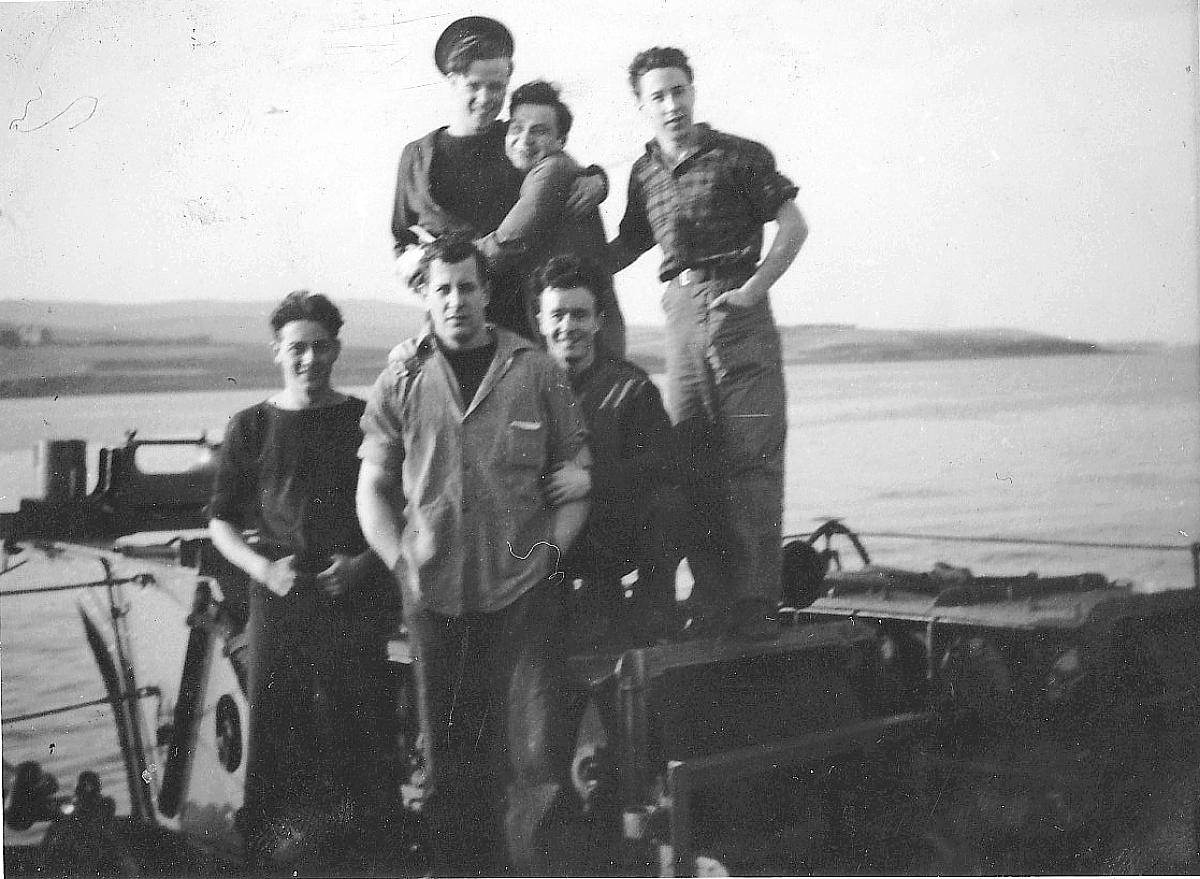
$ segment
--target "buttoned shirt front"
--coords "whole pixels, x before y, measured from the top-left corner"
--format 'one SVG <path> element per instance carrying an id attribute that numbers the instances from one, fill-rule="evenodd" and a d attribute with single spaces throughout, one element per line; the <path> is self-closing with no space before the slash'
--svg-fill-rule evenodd
<path id="1" fill-rule="evenodd" d="M 799 188 L 777 170 L 772 153 L 764 145 L 698 124 L 699 137 L 696 149 L 673 167 L 654 140 L 647 144 L 645 153 L 635 161 L 630 176 L 626 211 L 615 244 L 640 255 L 657 243 L 664 251 L 659 277 L 666 282 L 686 268 L 724 264 L 756 264 L 761 254 L 764 224 L 774 219 L 783 203 L 795 197 Z"/>
<path id="2" fill-rule="evenodd" d="M 445 615 L 499 611 L 553 572 L 560 558 L 550 543 L 552 512 L 544 500 L 541 476 L 575 456 L 585 445 L 583 417 L 564 373 L 551 358 L 517 335 L 494 326 L 497 352 L 473 400 L 463 401 L 452 369 L 430 333 L 398 345 L 370 393 L 362 422 L 364 439 L 359 456 L 393 474 L 403 487 L 405 503 L 401 556 L 406 586 L 423 607 Z"/>

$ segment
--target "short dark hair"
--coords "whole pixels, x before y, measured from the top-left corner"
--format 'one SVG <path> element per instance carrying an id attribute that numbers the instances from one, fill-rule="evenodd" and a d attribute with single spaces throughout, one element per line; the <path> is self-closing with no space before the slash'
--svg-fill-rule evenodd
<path id="1" fill-rule="evenodd" d="M 290 293 L 278 304 L 269 317 L 269 322 L 275 336 L 289 323 L 296 321 L 311 321 L 321 324 L 332 336 L 336 337 L 344 323 L 341 313 L 337 306 L 323 294 L 315 294 L 305 290 L 298 290 Z"/>
<path id="2" fill-rule="evenodd" d="M 523 104 L 543 105 L 551 107 L 555 113 L 559 136 L 565 140 L 570 130 L 573 120 L 573 116 L 570 110 L 561 99 L 559 90 L 555 85 L 543 80 L 535 80 L 520 86 L 511 95 L 509 110 L 510 117 L 516 107 Z"/>
<path id="3" fill-rule="evenodd" d="M 638 53 L 629 66 L 628 71 L 630 85 L 635 95 L 639 95 L 639 83 L 642 76 L 651 70 L 663 68 L 678 68 L 686 74 L 689 82 L 694 82 L 693 71 L 689 63 L 687 55 L 680 49 L 673 47 L 660 47 L 656 46 Z"/>
<path id="4" fill-rule="evenodd" d="M 536 301 L 545 289 L 561 289 L 585 288 L 592 294 L 596 312 L 600 313 L 602 309 L 600 296 L 602 291 L 606 290 L 609 284 L 609 279 L 603 268 L 593 260 L 572 253 L 553 256 L 536 272 L 536 281 L 532 294 Z"/>
<path id="5" fill-rule="evenodd" d="M 454 43 L 446 56 L 445 73 L 465 74 L 474 62 L 505 58 L 512 67 L 512 46 L 499 35 L 487 33 L 483 34 L 472 33 L 465 35 Z"/>
<path id="6" fill-rule="evenodd" d="M 470 238 L 454 235 L 439 238 L 425 246 L 411 281 L 412 288 L 419 289 L 428 282 L 429 268 L 435 260 L 448 265 L 454 265 L 473 258 L 476 264 L 479 280 L 485 285 L 489 280 L 486 259 Z"/>

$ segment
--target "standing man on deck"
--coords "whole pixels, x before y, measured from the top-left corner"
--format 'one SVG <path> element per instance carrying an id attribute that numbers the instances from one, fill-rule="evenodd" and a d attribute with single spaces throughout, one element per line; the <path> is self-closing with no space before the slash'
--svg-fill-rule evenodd
<path id="1" fill-rule="evenodd" d="M 589 460 L 582 417 L 562 370 L 530 341 L 484 322 L 489 292 L 483 257 L 470 242 L 441 239 L 426 247 L 413 280 L 427 310 L 431 331 L 398 345 L 367 399 L 357 504 L 363 534 L 399 582 L 414 655 L 426 775 L 425 823 L 433 871 L 439 875 L 493 875 L 504 866 L 496 842 L 504 839 L 508 866 L 524 876 L 557 866 L 576 798 L 566 775 L 570 759 L 563 700 L 562 575 L 559 563 L 587 519 L 586 485 L 581 498 L 554 506 L 545 500 L 542 476 L 569 462 L 586 484 Z"/>
<path id="2" fill-rule="evenodd" d="M 400 159 L 395 194 L 392 227 L 401 278 L 406 284 L 420 256 L 421 235 L 411 227 L 418 227 L 433 237 L 452 235 L 478 239 L 495 231 L 518 200 L 524 174 L 512 166 L 505 154 L 506 122 L 499 121 L 513 68 L 514 37 L 500 21 L 482 16 L 471 16 L 455 21 L 444 30 L 434 48 L 435 63 L 449 85 L 451 122 L 404 146 Z M 522 241 L 512 241 L 505 252 L 488 256 L 501 270 L 493 273 L 489 319 L 505 327 L 533 339 L 521 291 L 521 276 L 514 263 L 524 254 Z M 602 170 L 595 174 L 588 172 L 577 178 L 566 209 L 581 219 L 598 206 L 608 192 Z"/>
<path id="3" fill-rule="evenodd" d="M 629 67 L 629 82 L 654 135 L 630 172 L 627 208 L 609 255 L 613 272 L 622 270 L 657 243 L 663 250 L 659 276 L 667 285 L 662 298 L 667 319 L 667 406 L 689 460 L 688 493 L 723 549 L 730 595 L 695 595 L 696 612 L 722 622 L 714 629 L 753 638 L 773 633 L 772 613 L 779 594 L 786 407 L 779 338 L 767 294 L 791 264 L 808 234 L 806 224 L 794 201 L 798 188 L 778 171 L 767 147 L 695 122 L 693 72 L 684 51 L 656 46 L 637 55 Z M 764 224 L 774 221 L 779 226 L 771 246 L 760 262 Z"/>

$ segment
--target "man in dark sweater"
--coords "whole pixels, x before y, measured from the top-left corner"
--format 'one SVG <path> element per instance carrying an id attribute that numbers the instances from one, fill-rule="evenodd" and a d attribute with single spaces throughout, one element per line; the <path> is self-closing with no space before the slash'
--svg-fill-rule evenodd
<path id="1" fill-rule="evenodd" d="M 688 532 L 687 506 L 674 484 L 676 466 L 671 426 L 657 387 L 642 369 L 613 355 L 597 340 L 605 315 L 597 304 L 608 278 L 602 268 L 584 257 L 562 255 L 551 258 L 536 275 L 539 327 L 551 356 L 564 368 L 583 410 L 593 462 L 590 474 L 592 506 L 586 527 L 562 565 L 569 579 L 583 581 L 575 603 L 577 635 L 586 640 L 645 635 L 653 637 L 676 634 L 682 622 L 675 612 L 675 571 L 685 551 L 690 558 L 699 554 L 695 542 L 682 539 Z M 579 470 L 565 466 L 548 477 L 551 503 L 563 503 L 583 497 L 587 484 Z M 632 602 L 625 602 L 622 580 L 637 570 Z M 707 565 L 694 565 L 698 577 Z"/>
<path id="2" fill-rule="evenodd" d="M 422 236 L 413 226 L 434 237 L 453 236 L 479 239 L 496 230 L 518 200 L 524 174 L 513 167 L 504 153 L 507 124 L 497 118 L 503 107 L 512 71 L 513 37 L 506 27 L 496 20 L 478 15 L 456 20 L 440 36 L 435 47 L 435 61 L 451 90 L 451 122 L 404 146 L 399 165 L 392 222 L 399 273 L 406 284 L 419 258 Z M 489 259 L 492 281 L 492 295 L 487 318 L 528 338 L 534 335 L 522 302 L 520 273 L 516 265 L 522 253 L 522 242 L 511 242 L 512 253 Z M 585 215 L 602 201 L 608 190 L 602 174 L 580 177 L 566 208 Z"/>

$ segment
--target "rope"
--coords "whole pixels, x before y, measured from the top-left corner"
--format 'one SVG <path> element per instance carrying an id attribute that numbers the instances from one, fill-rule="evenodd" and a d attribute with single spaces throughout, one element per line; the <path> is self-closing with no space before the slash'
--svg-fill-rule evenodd
<path id="1" fill-rule="evenodd" d="M 137 691 L 126 696 L 119 696 L 98 698 L 71 705 L 48 709 L 15 716 L 5 717 L 0 723 L 6 725 L 54 715 L 100 705 L 109 705 L 122 701 L 134 702 L 143 698 L 154 697 L 161 698 L 161 690 L 155 686 L 142 686 Z"/>
<path id="2" fill-rule="evenodd" d="M 4 590 L 0 591 L 0 598 L 14 596 L 53 592 L 134 583 L 145 586 L 155 582 L 152 574 L 139 574 L 131 577 L 109 579 L 77 584 L 71 584 L 41 587 L 34 587 L 23 589 Z"/>
<path id="3" fill-rule="evenodd" d="M 974 537 L 955 535 L 921 534 L 884 531 L 855 531 L 858 536 L 868 538 L 893 539 L 971 543 L 1073 547 L 1080 548 L 1119 549 L 1152 551 L 1195 552 L 1198 544 L 1161 544 L 1044 539 L 1017 537 L 988 536 Z M 813 532 L 804 532 L 785 536 L 784 540 L 800 538 L 808 538 Z"/>

